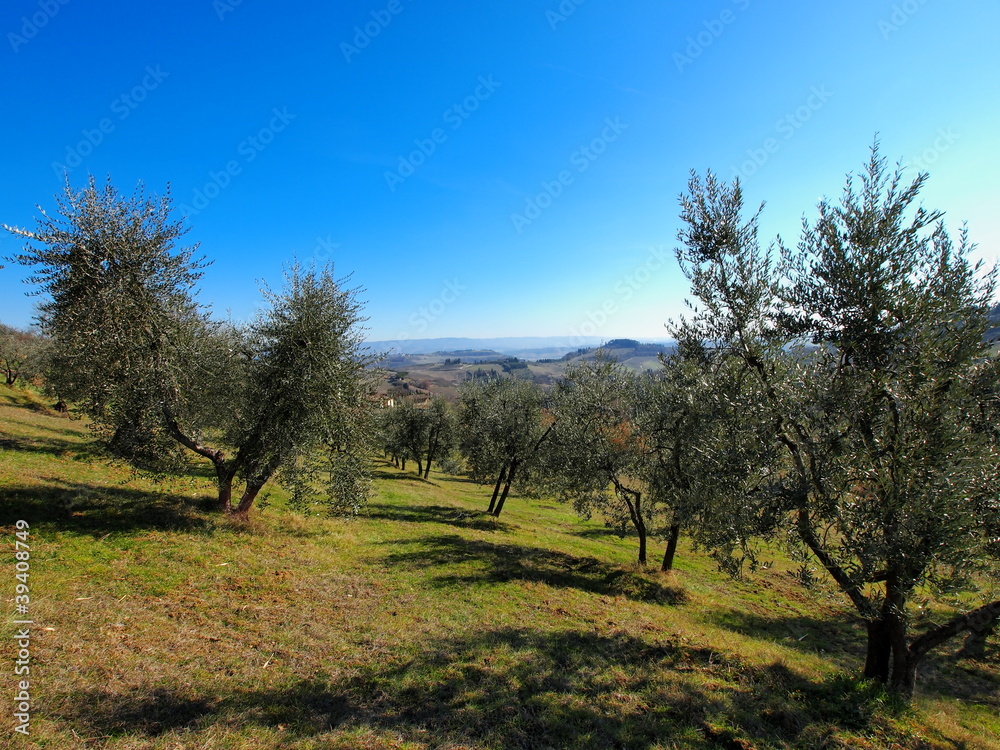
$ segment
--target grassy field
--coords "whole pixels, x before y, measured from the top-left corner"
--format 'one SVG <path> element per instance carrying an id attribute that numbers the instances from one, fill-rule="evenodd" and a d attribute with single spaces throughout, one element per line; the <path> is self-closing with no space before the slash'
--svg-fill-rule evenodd
<path id="1" fill-rule="evenodd" d="M 211 485 L 199 475 L 152 483 L 98 457 L 83 423 L 59 416 L 30 394 L 0 387 L 0 566 L 7 631 L 14 632 L 14 522 L 30 523 L 31 735 L 13 733 L 14 645 L 4 639 L 0 747 L 91 748 L 339 748 L 541 749 L 697 748 L 1000 748 L 1000 658 L 978 663 L 956 660 L 948 651 L 934 656 L 922 671 L 918 697 L 907 707 L 853 678 L 862 662 L 863 632 L 837 595 L 822 585 L 803 590 L 781 558 L 752 579 L 736 582 L 717 573 L 706 557 L 682 546 L 675 574 L 635 569 L 635 540 L 620 539 L 596 522 L 582 522 L 559 503 L 512 498 L 500 522 L 483 515 L 488 491 L 460 478 L 435 475 L 425 482 L 386 466 L 379 467 L 378 494 L 361 519 L 339 520 L 290 514 L 275 489 L 247 525 L 234 525 L 211 511 Z"/>

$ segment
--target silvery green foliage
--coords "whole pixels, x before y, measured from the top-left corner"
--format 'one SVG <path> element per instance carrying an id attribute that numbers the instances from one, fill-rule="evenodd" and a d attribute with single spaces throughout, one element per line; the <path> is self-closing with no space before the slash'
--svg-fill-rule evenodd
<path id="1" fill-rule="evenodd" d="M 457 421 L 458 443 L 471 477 L 479 483 L 493 483 L 502 470 L 518 459 L 520 467 L 519 477 L 526 481 L 530 480 L 534 454 L 546 428 L 543 418 L 543 396 L 538 386 L 531 381 L 504 377 L 495 379 L 476 379 L 467 381 L 460 386 Z"/>
<path id="2" fill-rule="evenodd" d="M 249 484 L 260 484 L 281 470 L 289 475 L 306 475 L 326 488 L 331 509 L 354 512 L 370 494 L 367 458 L 373 446 L 374 391 L 377 384 L 374 356 L 365 349 L 359 324 L 363 320 L 356 292 L 334 277 L 331 268 L 305 269 L 296 264 L 288 270 L 282 292 L 264 291 L 269 305 L 249 324 L 243 337 L 246 356 L 243 368 L 245 382 L 236 416 L 227 429 L 227 442 L 237 447 L 235 461 Z"/>
<path id="3" fill-rule="evenodd" d="M 688 533 L 696 543 L 710 551 L 723 568 L 737 575 L 745 563 L 755 568 L 757 537 L 748 531 L 767 524 L 770 494 L 766 491 L 772 480 L 769 461 L 762 461 L 756 438 L 762 426 L 754 420 L 754 413 L 741 408 L 735 396 L 740 391 L 739 372 L 728 359 L 681 328 L 675 331 L 679 345 L 673 353 L 661 357 L 663 369 L 641 376 L 638 389 L 637 430 L 644 441 L 645 452 L 637 472 L 647 489 L 652 534 L 667 537 L 671 526 Z"/>
<path id="4" fill-rule="evenodd" d="M 21 253 L 10 259 L 33 270 L 27 281 L 37 287 L 40 328 L 52 341 L 47 378 L 52 389 L 63 398 L 77 403 L 116 452 L 147 468 L 168 468 L 180 456 L 177 446 L 158 429 L 160 404 L 176 402 L 179 377 L 186 364 L 183 348 L 189 339 L 191 326 L 200 327 L 204 318 L 191 296 L 205 262 L 195 257 L 196 247 L 175 248 L 185 230 L 170 218 L 169 194 L 158 198 L 147 197 L 140 186 L 131 197 L 121 196 L 109 182 L 100 187 L 92 177 L 85 188 L 73 190 L 68 183 L 58 203 L 58 217 L 42 211 L 35 231 L 6 228 L 29 241 Z"/>
<path id="5" fill-rule="evenodd" d="M 929 585 L 982 587 L 983 578 L 968 575 L 995 569 L 996 556 L 989 551 L 999 523 L 996 436 L 981 428 L 978 416 L 995 397 L 996 361 L 988 356 L 982 339 L 995 276 L 970 264 L 972 248 L 963 229 L 955 243 L 936 214 L 916 206 L 926 174 L 905 184 L 899 171 L 890 174 L 876 147 L 861 177 L 849 177 L 839 205 L 823 200 L 815 223 L 805 222 L 798 246 L 763 249 L 757 241 L 757 215 L 743 220 L 741 188 L 694 175 L 681 201 L 683 221 L 678 256 L 697 300 L 690 325 L 740 370 L 742 387 L 733 397 L 757 424 L 770 425 L 760 440 L 734 427 L 733 441 L 757 442 L 765 466 L 779 447 L 781 460 L 773 464 L 771 529 L 743 522 L 731 530 L 734 538 L 784 529 L 835 581 L 869 625 L 867 676 L 888 681 L 903 692 L 912 690 L 916 666 L 925 653 L 967 622 L 962 612 L 948 624 L 910 639 L 910 600 L 917 587 Z"/>
<path id="6" fill-rule="evenodd" d="M 578 512 L 587 517 L 596 512 L 600 513 L 607 524 L 624 534 L 629 527 L 634 528 L 639 538 L 639 563 L 646 563 L 647 527 L 651 525 L 653 507 L 644 494 L 647 488 L 644 475 L 651 444 L 650 435 L 641 430 L 641 413 L 649 406 L 642 394 L 640 377 L 618 363 L 599 354 L 595 360 L 569 367 L 554 393 L 552 409 L 556 422 L 544 452 L 544 477 L 548 490 L 573 503 Z"/>
<path id="7" fill-rule="evenodd" d="M 355 293 L 332 275 L 332 269 L 290 268 L 282 292 L 266 292 L 268 307 L 246 326 L 216 321 L 195 301 L 194 290 L 206 262 L 195 257 L 195 248 L 175 248 L 185 229 L 170 218 L 170 197 L 147 198 L 141 188 L 131 197 L 122 197 L 109 183 L 100 189 L 92 178 L 83 190 L 67 188 L 59 203 L 60 219 L 43 214 L 36 231 L 12 230 L 30 242 L 14 260 L 35 270 L 29 281 L 38 286 L 41 329 L 52 338 L 49 381 L 60 397 L 77 402 L 114 453 L 141 470 L 162 471 L 181 468 L 192 453 L 212 462 L 217 477 L 221 509 L 246 514 L 263 484 L 282 470 L 299 490 L 323 480 L 335 507 L 355 509 L 368 493 L 367 473 L 361 458 L 368 448 L 374 375 L 369 366 L 374 360 L 361 347 L 361 308 Z M 238 506 L 231 505 L 233 482 L 242 481 L 246 487 Z"/>
<path id="8" fill-rule="evenodd" d="M 411 399 L 399 399 L 397 405 L 382 411 L 379 420 L 379 429 L 384 450 L 395 459 L 404 463 L 408 461 L 419 462 L 420 473 L 422 473 L 424 458 L 431 432 L 431 413 L 427 410 L 417 407 Z"/>

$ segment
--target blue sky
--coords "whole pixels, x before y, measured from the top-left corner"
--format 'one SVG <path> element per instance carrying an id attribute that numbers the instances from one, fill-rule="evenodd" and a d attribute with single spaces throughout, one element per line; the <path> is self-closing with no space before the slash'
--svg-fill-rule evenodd
<path id="1" fill-rule="evenodd" d="M 995 183 L 1000 170 L 1000 5 L 988 0 L 846 0 L 837 4 L 732 0 L 693 3 L 530 0 L 467 4 L 429 0 L 278 4 L 252 0 L 183 0 L 157 4 L 63 0 L 10 1 L 0 11 L 0 63 L 5 105 L 0 142 L 0 222 L 31 228 L 39 206 L 52 209 L 64 166 L 77 187 L 92 173 L 129 193 L 140 180 L 153 192 L 170 191 L 202 252 L 215 261 L 203 278 L 201 298 L 221 314 L 247 319 L 260 304 L 259 281 L 277 285 L 289 260 L 330 260 L 364 290 L 371 339 L 553 335 L 663 337 L 665 321 L 680 314 L 687 287 L 673 260 L 679 195 L 691 169 L 742 177 L 749 203 L 766 200 L 762 234 L 793 238 L 821 196 L 838 196 L 846 173 L 861 168 L 876 131 L 885 155 L 931 172 L 924 203 L 946 211 L 951 227 L 967 220 L 983 259 L 996 261 L 1000 224 Z M 8 266 L 0 272 L 0 321 L 25 326 L 33 315 L 22 268 Z M 20 241 L 0 235 L 0 256 L 17 252 Z"/>

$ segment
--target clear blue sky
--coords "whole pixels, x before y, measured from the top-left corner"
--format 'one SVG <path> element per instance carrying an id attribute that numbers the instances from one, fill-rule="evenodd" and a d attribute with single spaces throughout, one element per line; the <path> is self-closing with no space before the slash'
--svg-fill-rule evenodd
<path id="1" fill-rule="evenodd" d="M 170 3 L 10 0 L 0 13 L 0 64 L 5 102 L 0 143 L 0 222 L 33 227 L 37 204 L 52 209 L 65 164 L 76 187 L 91 173 L 129 193 L 139 180 L 156 193 L 170 184 L 176 205 L 189 207 L 189 236 L 214 263 L 203 278 L 202 297 L 220 313 L 247 319 L 259 303 L 258 280 L 280 283 L 282 265 L 291 260 L 329 259 L 364 290 L 371 338 L 593 334 L 601 336 L 663 337 L 663 322 L 681 312 L 686 286 L 673 261 L 679 195 L 691 170 L 713 169 L 728 179 L 741 170 L 749 202 L 766 201 L 763 234 L 791 237 L 822 195 L 837 197 L 846 172 L 861 168 L 876 130 L 886 157 L 922 162 L 931 173 L 924 204 L 945 210 L 952 227 L 966 219 L 985 259 L 996 260 L 1000 231 L 996 183 L 1000 170 L 1000 6 L 992 0 L 848 0 L 832 3 L 720 0 L 699 3 L 515 0 L 487 4 L 418 0 L 277 4 L 254 0 L 180 0 Z M 33 300 L 25 296 L 24 270 L 9 265 L 0 272 L 0 320 L 20 326 L 31 322 Z M 4 233 L 0 255 L 15 253 L 21 243 Z"/>

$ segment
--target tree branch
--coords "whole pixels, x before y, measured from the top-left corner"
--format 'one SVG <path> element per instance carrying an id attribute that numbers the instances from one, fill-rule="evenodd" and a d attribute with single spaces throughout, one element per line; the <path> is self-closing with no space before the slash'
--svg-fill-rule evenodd
<path id="1" fill-rule="evenodd" d="M 986 628 L 991 622 L 1000 618 L 1000 600 L 996 600 L 963 615 L 959 615 L 943 625 L 927 632 L 915 639 L 910 645 L 908 650 L 913 657 L 920 658 L 932 649 L 940 645 L 953 637 L 966 630 L 977 631 Z"/>

